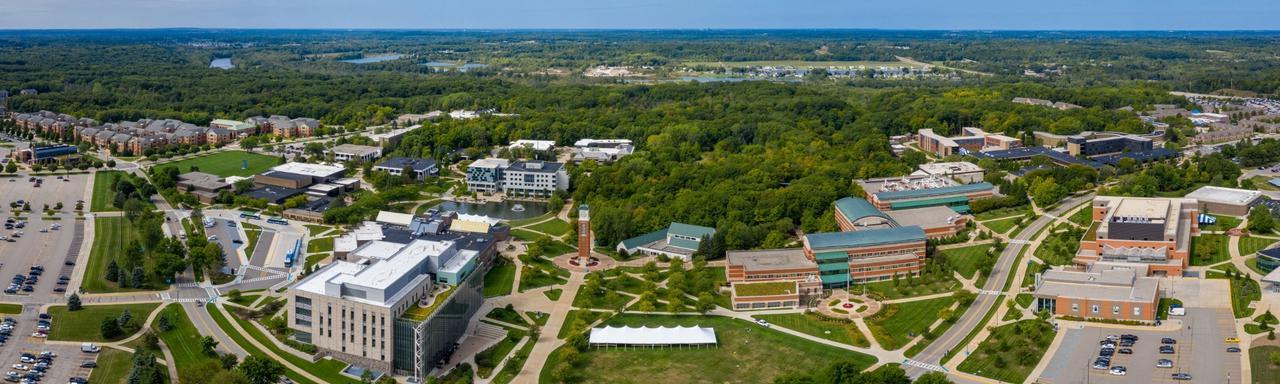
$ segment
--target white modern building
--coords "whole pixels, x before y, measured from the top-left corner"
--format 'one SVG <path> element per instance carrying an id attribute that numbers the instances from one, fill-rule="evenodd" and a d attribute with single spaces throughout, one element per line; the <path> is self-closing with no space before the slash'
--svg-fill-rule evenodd
<path id="1" fill-rule="evenodd" d="M 625 139 L 581 139 L 574 143 L 574 150 L 573 161 L 578 162 L 589 160 L 594 160 L 598 162 L 611 162 L 628 155 L 634 153 L 634 148 L 631 140 Z"/>
<path id="2" fill-rule="evenodd" d="M 547 151 L 554 150 L 556 145 L 555 141 L 545 140 L 527 140 L 521 139 L 511 143 L 508 147 L 510 149 L 528 148 L 537 151 Z"/>
<path id="3" fill-rule="evenodd" d="M 370 162 L 382 156 L 382 147 L 351 144 L 341 144 L 330 149 L 334 161 L 343 162 L 354 160 L 366 162 Z"/>
<path id="4" fill-rule="evenodd" d="M 565 191 L 569 186 L 569 174 L 562 163 L 539 161 L 519 161 L 511 162 L 505 159 L 488 158 L 479 160 L 468 166 L 467 173 L 468 188 L 472 191 L 486 193 L 501 192 L 512 195 L 535 196 L 548 196 L 557 191 Z"/>

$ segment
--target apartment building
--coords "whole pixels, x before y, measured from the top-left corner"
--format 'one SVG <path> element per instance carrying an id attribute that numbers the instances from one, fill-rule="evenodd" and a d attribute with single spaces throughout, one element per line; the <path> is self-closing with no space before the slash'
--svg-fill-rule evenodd
<path id="1" fill-rule="evenodd" d="M 1197 219 L 1199 209 L 1197 200 L 1186 198 L 1147 198 L 1099 196 L 1094 199 L 1091 206 L 1093 222 L 1082 238 L 1074 263 L 1079 266 L 1084 267 L 1096 262 L 1120 263 L 1143 268 L 1149 273 L 1156 275 L 1180 276 L 1188 265 L 1191 237 L 1199 234 Z"/>

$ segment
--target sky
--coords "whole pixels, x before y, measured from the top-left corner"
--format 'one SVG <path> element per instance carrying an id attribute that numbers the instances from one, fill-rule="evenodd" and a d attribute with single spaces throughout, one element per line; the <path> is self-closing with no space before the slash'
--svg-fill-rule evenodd
<path id="1" fill-rule="evenodd" d="M 806 1 L 764 0 L 409 0 L 0 0 L 0 29 L 163 28 L 184 27 L 209 28 L 404 29 L 898 29 L 959 30 L 1280 30 L 1280 0 L 1109 0 L 912 0 L 908 1 L 864 0 L 810 0 Z"/>

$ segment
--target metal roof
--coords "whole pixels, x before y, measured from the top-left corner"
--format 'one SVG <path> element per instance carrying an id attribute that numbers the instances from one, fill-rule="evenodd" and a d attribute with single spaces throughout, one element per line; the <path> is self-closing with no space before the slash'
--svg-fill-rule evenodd
<path id="1" fill-rule="evenodd" d="M 883 201 L 909 199 L 930 197 L 957 194 L 965 194 L 994 189 L 993 184 L 986 182 L 967 184 L 926 189 L 881 192 L 874 194 L 878 199 Z"/>
<path id="2" fill-rule="evenodd" d="M 850 232 L 834 232 L 809 234 L 805 236 L 806 246 L 811 249 L 844 248 L 862 247 L 880 245 L 903 243 L 916 241 L 923 242 L 927 238 L 922 228 L 918 226 L 863 230 Z"/>
<path id="3" fill-rule="evenodd" d="M 851 223 L 856 221 L 862 218 L 874 216 L 883 218 L 892 222 L 893 219 L 879 210 L 873 205 L 864 199 L 851 197 L 846 197 L 835 201 L 835 209 L 846 218 Z"/>
<path id="4" fill-rule="evenodd" d="M 708 227 L 672 222 L 669 227 L 667 233 L 692 237 L 700 239 L 704 237 L 712 235 L 717 231 L 713 228 Z"/>

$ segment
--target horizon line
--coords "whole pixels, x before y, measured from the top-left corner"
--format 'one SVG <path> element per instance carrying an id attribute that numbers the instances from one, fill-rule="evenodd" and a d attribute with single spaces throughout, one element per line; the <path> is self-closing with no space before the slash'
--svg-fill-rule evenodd
<path id="1" fill-rule="evenodd" d="M 82 28 L 0 28 L 0 32 L 33 32 L 37 31 L 54 32 L 127 31 L 309 31 L 342 32 L 410 31 L 433 32 L 619 32 L 704 32 L 747 31 L 776 31 L 851 32 L 855 31 L 878 32 L 977 32 L 981 33 L 1004 32 L 1130 32 L 1163 33 L 1246 32 L 1260 33 L 1271 32 L 1280 32 L 1280 28 L 1272 29 L 1004 29 L 1000 28 L 946 29 L 914 28 L 827 28 L 823 27 L 801 28 L 754 28 L 746 27 L 724 28 L 409 28 L 387 27 L 349 28 L 300 28 L 278 27 L 86 27 Z"/>

